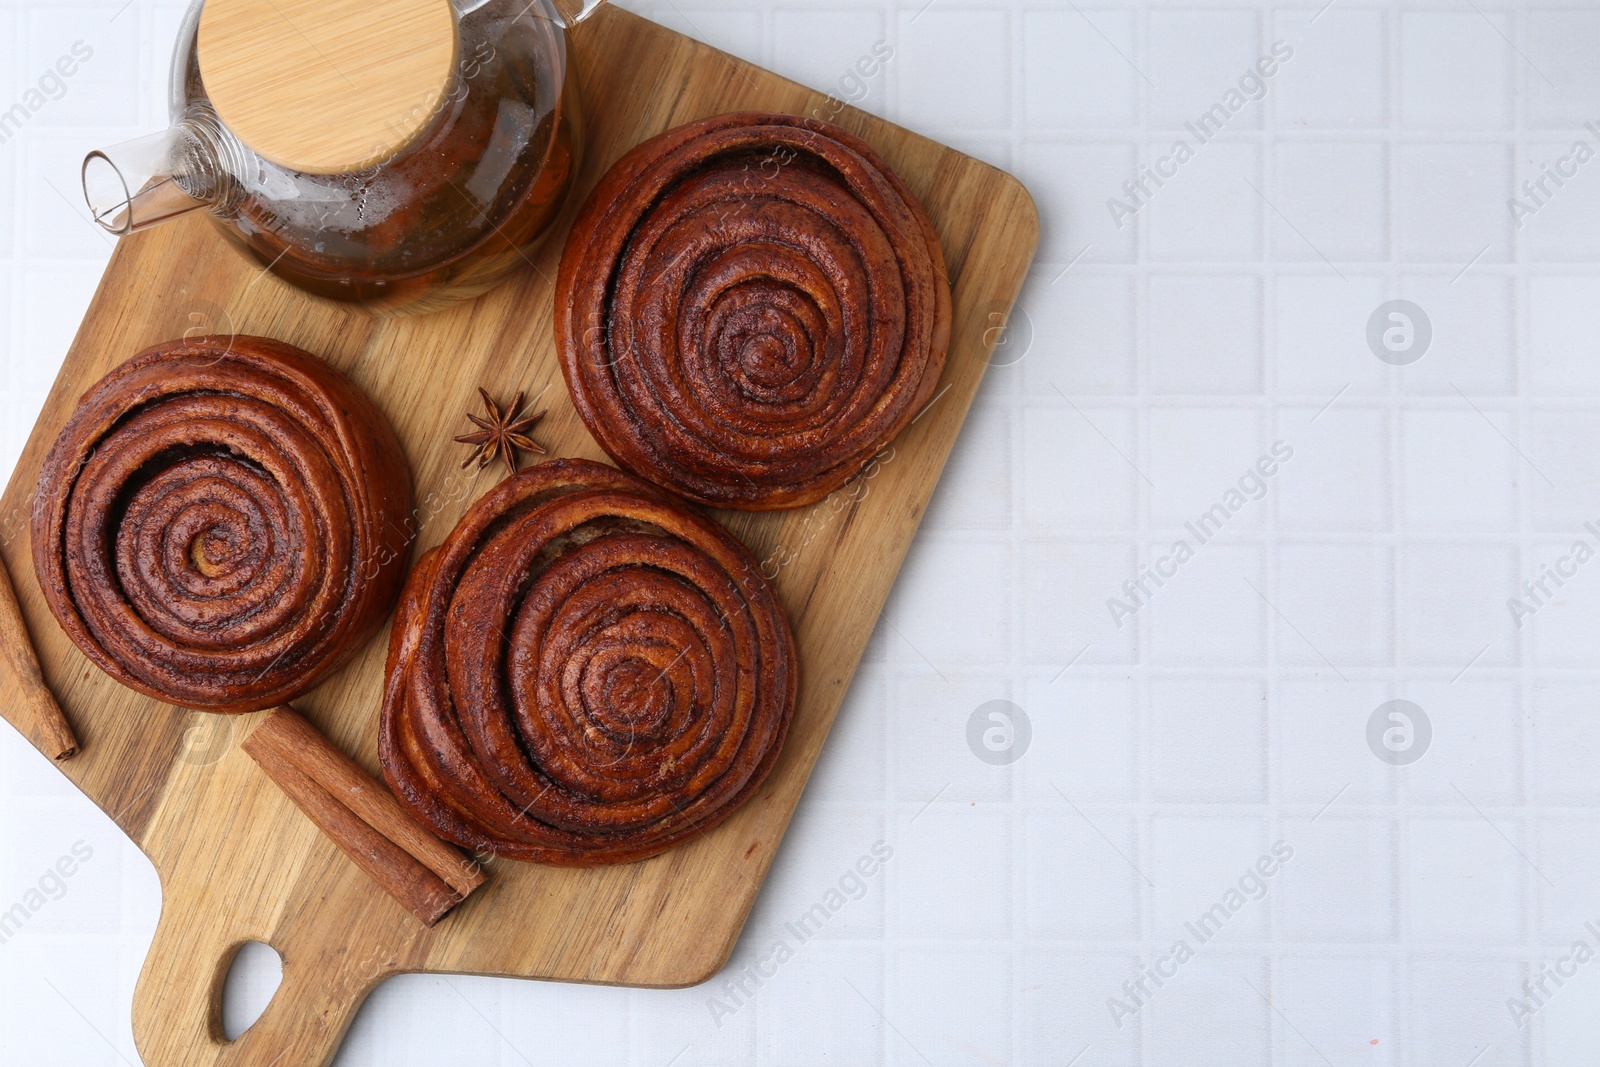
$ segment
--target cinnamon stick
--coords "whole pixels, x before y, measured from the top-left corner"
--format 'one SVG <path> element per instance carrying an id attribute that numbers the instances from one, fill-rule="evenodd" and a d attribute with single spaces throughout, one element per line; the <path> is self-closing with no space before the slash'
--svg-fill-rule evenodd
<path id="1" fill-rule="evenodd" d="M 430 927 L 486 881 L 485 873 L 455 848 L 441 841 L 413 818 L 385 788 L 292 709 L 280 708 L 253 732 L 242 747 L 315 824 L 389 894 Z"/>
<path id="2" fill-rule="evenodd" d="M 29 710 L 39 736 L 37 743 L 41 750 L 54 761 L 61 762 L 71 758 L 80 751 L 79 741 L 54 696 L 43 679 L 35 649 L 28 632 L 8 570 L 0 559 L 0 666 L 11 675 L 11 690 L 20 694 L 21 703 Z"/>

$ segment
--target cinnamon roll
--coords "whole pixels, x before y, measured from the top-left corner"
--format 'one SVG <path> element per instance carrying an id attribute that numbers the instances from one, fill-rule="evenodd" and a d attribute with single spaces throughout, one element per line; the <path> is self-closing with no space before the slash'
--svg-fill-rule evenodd
<path id="1" fill-rule="evenodd" d="M 52 614 L 78 648 L 107 674 L 131 688 L 173 704 L 215 712 L 247 712 L 272 707 L 301 695 L 371 638 L 396 599 L 406 563 L 412 486 L 401 447 L 385 418 L 357 387 L 324 363 L 292 346 L 260 337 L 174 341 L 151 349 L 117 367 L 86 394 L 45 460 L 32 510 L 32 547 L 37 576 Z"/>
<path id="2" fill-rule="evenodd" d="M 819 500 L 855 476 L 929 401 L 942 371 L 950 333 L 951 295 L 938 237 L 922 205 L 869 145 L 835 125 L 788 114 L 739 113 L 690 124 L 647 141 L 623 157 L 601 181 L 574 222 L 557 283 L 556 338 L 566 380 L 579 413 L 602 447 L 623 467 L 702 504 L 756 510 L 795 507 Z"/>
<path id="3" fill-rule="evenodd" d="M 443 837 L 466 847 L 527 861 L 581 867 L 643 860 L 723 821 L 761 785 L 779 754 L 796 700 L 795 647 L 787 618 L 751 554 L 723 528 L 621 470 L 581 460 L 556 460 L 510 477 L 473 506 L 444 543 L 424 556 L 408 579 L 391 640 L 380 740 L 381 767 L 396 796 Z"/>

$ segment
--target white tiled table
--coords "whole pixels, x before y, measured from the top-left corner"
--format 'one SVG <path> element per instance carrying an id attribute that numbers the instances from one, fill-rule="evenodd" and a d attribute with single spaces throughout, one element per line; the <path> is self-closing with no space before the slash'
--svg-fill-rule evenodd
<path id="1" fill-rule="evenodd" d="M 1044 245 L 1004 362 L 990 376 L 729 973 L 763 960 L 781 937 L 797 951 L 757 988 L 647 992 L 438 977 L 400 978 L 377 992 L 354 1027 L 340 1064 L 949 1064 L 1126 1065 L 1591 1064 L 1600 1027 L 1600 961 L 1546 987 L 1521 1027 L 1508 1004 L 1580 940 L 1599 951 L 1599 752 L 1600 562 L 1587 562 L 1518 626 L 1506 603 L 1600 521 L 1600 160 L 1587 161 L 1516 226 L 1506 201 L 1581 138 L 1600 151 L 1600 15 L 1585 3 L 1161 0 L 665 2 L 630 7 L 762 63 L 1016 171 L 1044 213 Z M 14 461 L 110 250 L 82 218 L 73 186 L 83 150 L 163 124 L 166 56 L 182 5 L 140 0 L 0 0 L 0 110 L 81 40 L 94 55 L 0 150 L 0 469 Z M 77 841 L 93 855 L 0 951 L 0 1063 L 133 1064 L 129 999 L 159 908 L 157 876 L 136 850 L 9 729 L 0 727 L 0 911 L 21 900 Z M 1033 738 L 1020 761 L 997 767 L 968 750 L 968 718 L 997 698 L 1025 708 Z M 1419 304 L 1433 333 L 1422 360 L 1394 367 L 1368 349 L 1367 321 L 1386 300 Z M 1366 738 L 1374 709 L 1399 697 L 1425 709 L 1432 745 L 1409 766 L 1380 761 Z M 894 855 L 810 942 L 785 931 L 881 840 Z M 1171 175 L 1116 226 L 1107 200 L 1158 164 Z M 1280 40 L 1293 51 L 1235 112 L 1226 94 Z M 1106 602 L 1157 565 L 1165 578 L 1117 627 Z M 848 72 L 880 40 L 895 49 L 885 71 L 857 86 Z M 1204 545 L 1185 527 L 1219 503 L 1229 515 Z M 1185 127 L 1219 103 L 1227 121 L 1203 144 Z M 1123 990 L 1153 965 L 1170 975 L 1137 1002 Z M 1219 902 L 1227 919 L 1205 943 L 1188 927 Z M 1294 453 L 1266 478 L 1249 475 L 1280 440 Z M 1292 857 L 1253 873 L 1280 840 Z"/>

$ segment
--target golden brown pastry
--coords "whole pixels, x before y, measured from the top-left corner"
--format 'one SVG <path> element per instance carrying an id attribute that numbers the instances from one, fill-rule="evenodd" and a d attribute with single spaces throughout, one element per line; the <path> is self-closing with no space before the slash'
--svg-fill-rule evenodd
<path id="1" fill-rule="evenodd" d="M 588 461 L 556 459 L 509 478 L 473 506 L 442 545 L 424 555 L 408 580 L 391 639 L 380 742 L 382 769 L 396 796 L 442 836 L 468 848 L 528 861 L 581 867 L 646 859 L 725 819 L 760 786 L 777 758 L 794 708 L 797 682 L 794 644 L 787 618 L 751 554 L 723 528 L 626 473 Z"/>
<path id="2" fill-rule="evenodd" d="M 623 157 L 596 187 L 575 223 L 561 265 L 556 297 L 556 339 L 569 389 L 580 414 L 599 443 L 621 466 L 702 504 L 759 510 L 799 506 L 821 499 L 856 475 L 929 401 L 942 371 L 950 333 L 951 297 L 939 240 L 921 204 L 870 146 L 837 126 L 791 115 L 740 112 L 684 126 L 644 143 Z"/>
<path id="3" fill-rule="evenodd" d="M 293 346 L 257 337 L 172 342 L 150 349 L 118 367 L 87 392 L 45 461 L 31 516 L 36 575 L 56 620 L 85 655 L 118 682 L 164 701 L 207 711 L 246 712 L 272 707 L 302 694 L 371 638 L 397 597 L 407 557 L 411 491 L 408 467 L 391 427 L 365 394 L 330 367 Z"/>

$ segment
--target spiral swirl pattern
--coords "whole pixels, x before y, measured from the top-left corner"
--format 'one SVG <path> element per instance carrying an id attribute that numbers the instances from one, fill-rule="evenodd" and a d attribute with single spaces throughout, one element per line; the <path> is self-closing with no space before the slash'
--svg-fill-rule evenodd
<path id="1" fill-rule="evenodd" d="M 172 703 L 209 711 L 246 712 L 274 706 L 300 695 L 371 637 L 398 595 L 406 558 L 404 527 L 412 506 L 409 472 L 393 430 L 364 394 L 325 364 L 288 345 L 258 337 L 174 342 L 144 352 L 112 371 L 86 394 L 45 460 L 32 514 L 33 563 L 47 602 L 68 636 L 102 670 L 133 689 Z"/>
<path id="2" fill-rule="evenodd" d="M 566 379 L 581 417 L 606 451 L 623 467 L 703 504 L 759 510 L 798 506 L 821 499 L 853 477 L 926 404 L 942 372 L 950 331 L 951 297 L 938 237 L 917 198 L 866 143 L 829 123 L 787 115 L 743 113 L 706 120 L 663 134 L 628 153 L 597 186 L 573 227 L 558 278 L 556 333 Z"/>
<path id="3" fill-rule="evenodd" d="M 524 470 L 475 503 L 443 545 L 424 556 L 408 581 L 391 641 L 380 747 L 384 773 L 397 796 L 442 836 L 466 847 L 533 862 L 573 866 L 629 862 L 656 854 L 722 821 L 760 786 L 778 756 L 794 708 L 797 678 L 793 640 L 787 619 L 752 556 L 727 531 L 624 472 L 584 460 L 555 460 Z"/>

